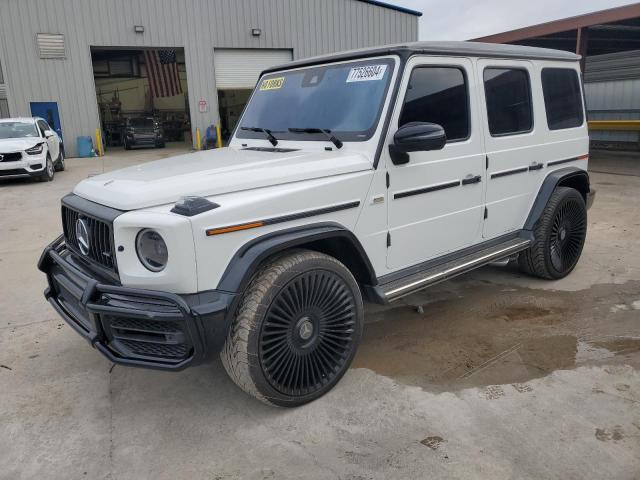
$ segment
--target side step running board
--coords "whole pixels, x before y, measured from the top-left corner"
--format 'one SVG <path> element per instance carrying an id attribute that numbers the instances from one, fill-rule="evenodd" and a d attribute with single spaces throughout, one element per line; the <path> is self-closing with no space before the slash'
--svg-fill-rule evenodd
<path id="1" fill-rule="evenodd" d="M 381 286 L 386 301 L 391 302 L 414 292 L 464 273 L 519 252 L 529 247 L 530 240 L 517 237 L 476 252 L 424 270 Z"/>

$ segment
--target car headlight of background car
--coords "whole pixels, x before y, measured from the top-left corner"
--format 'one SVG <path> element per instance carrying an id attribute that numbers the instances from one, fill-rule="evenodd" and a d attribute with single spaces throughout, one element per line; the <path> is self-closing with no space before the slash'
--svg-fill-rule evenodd
<path id="1" fill-rule="evenodd" d="M 149 270 L 153 272 L 161 272 L 165 267 L 168 260 L 168 251 L 166 243 L 160 234 L 154 230 L 150 229 L 143 229 L 137 234 L 136 241 L 136 250 L 138 257 L 143 265 Z"/>
<path id="2" fill-rule="evenodd" d="M 43 144 L 41 143 L 37 145 L 35 145 L 35 146 L 25 150 L 26 153 L 30 155 L 37 155 L 42 153 L 43 151 Z"/>

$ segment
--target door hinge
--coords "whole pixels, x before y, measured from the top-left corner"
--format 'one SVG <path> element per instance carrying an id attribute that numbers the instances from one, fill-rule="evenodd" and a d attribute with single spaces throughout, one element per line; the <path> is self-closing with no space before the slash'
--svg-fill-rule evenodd
<path id="1" fill-rule="evenodd" d="M 489 167 L 489 160 L 488 155 L 485 156 L 486 164 L 486 169 L 490 168 Z"/>
<path id="2" fill-rule="evenodd" d="M 487 207 L 485 207 L 484 212 L 484 219 L 487 219 L 488 217 L 488 211 Z"/>
<path id="3" fill-rule="evenodd" d="M 386 172 L 386 187 L 389 188 L 390 186 L 390 177 L 388 172 Z"/>
<path id="4" fill-rule="evenodd" d="M 387 234 L 387 247 L 390 247 L 391 245 L 391 236 L 389 231 Z"/>

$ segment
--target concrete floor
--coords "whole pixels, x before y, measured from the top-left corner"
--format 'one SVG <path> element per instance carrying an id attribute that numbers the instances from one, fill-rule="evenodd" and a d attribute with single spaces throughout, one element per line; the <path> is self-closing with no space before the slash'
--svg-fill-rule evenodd
<path id="1" fill-rule="evenodd" d="M 285 479 L 488 478 L 631 479 L 640 477 L 640 160 L 637 156 L 594 154 L 592 182 L 599 194 L 589 216 L 589 233 L 583 256 L 576 270 L 564 281 L 546 282 L 524 277 L 512 268 L 489 267 L 438 286 L 388 308 L 369 307 L 363 343 L 352 368 L 334 390 L 320 400 L 296 410 L 271 409 L 244 395 L 226 376 L 218 361 L 175 374 L 112 366 L 60 320 L 41 296 L 46 282 L 35 266 L 42 248 L 60 232 L 59 199 L 85 176 L 179 152 L 180 146 L 165 149 L 113 153 L 102 159 L 72 159 L 52 183 L 0 182 L 0 279 L 0 479 L 193 479 Z M 423 304 L 423 313 L 412 307 Z"/>

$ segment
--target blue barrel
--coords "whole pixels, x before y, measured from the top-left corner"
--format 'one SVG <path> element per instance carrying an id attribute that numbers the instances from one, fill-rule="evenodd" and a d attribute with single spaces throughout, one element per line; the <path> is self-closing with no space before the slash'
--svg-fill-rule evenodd
<path id="1" fill-rule="evenodd" d="M 86 158 L 87 157 L 91 157 L 95 156 L 94 147 L 93 148 L 92 138 L 89 136 L 78 136 L 77 139 L 77 148 L 78 156 Z"/>

